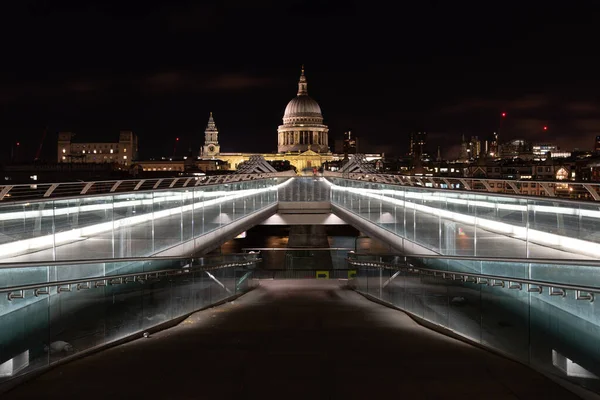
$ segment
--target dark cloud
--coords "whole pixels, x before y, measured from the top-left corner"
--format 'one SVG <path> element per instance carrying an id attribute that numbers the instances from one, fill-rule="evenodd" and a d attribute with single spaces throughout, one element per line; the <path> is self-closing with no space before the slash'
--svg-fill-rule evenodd
<path id="1" fill-rule="evenodd" d="M 575 114 L 585 114 L 583 115 L 592 114 L 598 114 L 600 111 L 600 102 L 584 101 L 568 101 L 565 106 L 567 110 Z"/>
<path id="2" fill-rule="evenodd" d="M 214 75 L 171 71 L 173 72 L 163 72 L 152 74 L 147 77 L 141 82 L 142 88 L 156 92 L 165 92 L 194 93 L 219 90 L 221 91 L 230 92 L 252 88 L 270 86 L 278 83 L 279 81 L 273 78 L 256 76 L 244 73 L 234 73 L 216 74 Z"/>
<path id="3" fill-rule="evenodd" d="M 511 99 L 477 98 L 468 99 L 442 108 L 441 112 L 447 114 L 462 114 L 482 110 L 491 110 L 499 113 L 503 112 L 536 110 L 548 106 L 552 101 L 548 96 L 533 94 L 535 95 L 526 95 Z"/>
<path id="4" fill-rule="evenodd" d="M 227 74 L 218 76 L 213 78 L 208 81 L 207 87 L 216 90 L 242 90 L 250 88 L 256 88 L 269 86 L 282 83 L 279 79 L 267 77 L 258 77 L 240 73 L 236 74 Z"/>
<path id="5" fill-rule="evenodd" d="M 584 132 L 588 134 L 600 134 L 600 118 L 587 118 L 577 119 L 573 121 L 573 126 L 579 131 Z"/>

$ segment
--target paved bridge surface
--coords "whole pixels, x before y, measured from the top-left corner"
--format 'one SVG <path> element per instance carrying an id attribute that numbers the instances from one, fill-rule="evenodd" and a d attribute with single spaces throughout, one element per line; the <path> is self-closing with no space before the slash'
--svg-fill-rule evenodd
<path id="1" fill-rule="evenodd" d="M 573 399 L 578 397 L 548 378 L 520 364 L 423 327 L 401 312 L 370 301 L 355 292 L 344 289 L 338 281 L 290 280 L 286 281 L 262 281 L 258 288 L 230 303 L 195 313 L 177 326 L 55 368 L 3 395 L 3 400 L 45 398 L 123 399 L 128 398 L 195 399 L 255 398 L 260 399 L 371 399 L 392 398 L 428 399 Z"/>

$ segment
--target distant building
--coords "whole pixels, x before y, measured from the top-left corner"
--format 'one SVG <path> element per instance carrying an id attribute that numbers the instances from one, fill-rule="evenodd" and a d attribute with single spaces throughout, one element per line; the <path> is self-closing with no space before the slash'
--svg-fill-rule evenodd
<path id="1" fill-rule="evenodd" d="M 595 139 L 594 151 L 600 153 L 600 135 L 597 135 Z"/>
<path id="2" fill-rule="evenodd" d="M 411 133 L 410 138 L 410 149 L 409 155 L 413 156 L 417 156 L 419 157 L 424 154 L 426 148 L 427 140 L 427 132 L 417 132 L 415 133 Z"/>
<path id="3" fill-rule="evenodd" d="M 533 158 L 533 154 L 532 147 L 531 143 L 526 141 L 522 139 L 515 139 L 508 142 L 504 143 L 499 146 L 499 152 L 501 158 L 514 158 L 529 159 Z"/>
<path id="4" fill-rule="evenodd" d="M 352 131 L 348 131 L 344 133 L 344 138 L 342 152 L 345 155 L 352 154 L 356 154 L 358 151 L 358 138 L 352 136 Z"/>
<path id="5" fill-rule="evenodd" d="M 323 124 L 323 117 L 319 104 L 308 96 L 306 76 L 302 67 L 296 96 L 288 102 L 283 117 L 283 124 L 277 128 L 277 152 L 265 153 L 222 152 L 219 143 L 219 133 L 211 111 L 204 134 L 204 143 L 200 147 L 198 156 L 193 156 L 191 149 L 186 157 L 181 158 L 167 157 L 160 157 L 154 160 L 137 160 L 137 138 L 129 131 L 121 132 L 119 143 L 78 143 L 72 140 L 74 134 L 67 132 L 59 133 L 58 150 L 58 161 L 62 163 L 115 163 L 128 166 L 132 173 L 148 174 L 152 173 L 177 174 L 199 171 L 207 172 L 236 170 L 241 163 L 248 161 L 253 155 L 259 155 L 280 169 L 291 168 L 301 171 L 305 169 L 321 168 L 324 164 L 343 160 L 345 152 L 352 154 L 358 152 L 358 140 L 349 131 L 345 134 L 340 153 L 334 155 L 330 150 L 328 144 L 328 127 Z M 381 159 L 383 154 L 365 154 L 367 161 Z M 424 139 L 419 141 L 421 148 L 425 143 Z M 361 147 L 365 147 L 365 141 L 361 140 Z"/>
<path id="6" fill-rule="evenodd" d="M 205 141 L 204 146 L 201 147 L 200 152 L 201 158 L 213 158 L 220 154 L 220 146 L 218 140 L 218 130 L 214 121 L 213 116 L 211 111 L 210 113 L 209 120 L 207 126 L 205 130 Z"/>
<path id="7" fill-rule="evenodd" d="M 302 67 L 301 75 L 299 80 L 297 96 L 288 103 L 285 110 L 283 118 L 283 124 L 278 127 L 278 153 L 298 152 L 302 153 L 307 151 L 311 151 L 318 154 L 330 154 L 328 143 L 328 126 L 323 124 L 323 117 L 320 106 L 315 100 L 308 96 L 307 81 L 305 76 L 304 67 Z"/>
<path id="8" fill-rule="evenodd" d="M 72 141 L 76 134 L 69 132 L 60 132 L 58 136 L 57 163 L 112 163 L 127 166 L 131 165 L 132 161 L 136 160 L 138 155 L 138 140 L 135 134 L 131 131 L 120 131 L 119 142 L 82 142 Z"/>
<path id="9" fill-rule="evenodd" d="M 478 137 L 479 136 L 472 136 L 468 144 L 467 151 L 470 156 L 471 159 L 476 159 L 477 157 L 478 159 L 481 154 L 482 148 L 482 144 Z"/>
<path id="10" fill-rule="evenodd" d="M 558 146 L 553 144 L 534 144 L 532 147 L 532 152 L 535 160 L 536 159 L 545 159 L 547 158 L 547 154 L 550 153 L 557 152 L 558 148 Z"/>
<path id="11" fill-rule="evenodd" d="M 173 159 L 145 160 L 136 162 L 135 165 L 139 171 L 148 172 L 176 173 L 188 171 L 199 171 L 203 172 L 222 171 L 226 171 L 230 169 L 229 164 L 225 161 L 218 159 L 193 159 L 188 162 L 188 157 Z"/>
<path id="12" fill-rule="evenodd" d="M 337 143 L 340 148 L 341 152 L 337 154 L 331 153 L 328 144 L 328 127 L 323 124 L 323 117 L 320 107 L 317 102 L 308 96 L 306 76 L 302 67 L 301 75 L 298 84 L 297 96 L 288 102 L 283 117 L 283 124 L 278 126 L 277 135 L 277 153 L 232 153 L 220 152 L 214 155 L 215 159 L 224 161 L 232 169 L 237 169 L 239 165 L 248 160 L 254 155 L 261 155 L 266 161 L 281 165 L 289 165 L 299 171 L 306 169 L 320 168 L 326 163 L 331 164 L 344 158 L 344 148 L 347 148 L 350 154 L 357 151 L 358 141 L 351 133 L 347 132 L 342 143 Z M 366 154 L 367 160 L 380 159 L 382 154 Z M 206 141 L 208 128 L 205 134 L 205 145 L 211 145 Z M 361 140 L 361 151 L 363 151 L 364 140 Z M 211 122 L 209 118 L 209 127 Z"/>
<path id="13" fill-rule="evenodd" d="M 494 131 L 492 140 L 489 147 L 489 151 L 487 153 L 489 157 L 494 158 L 498 158 L 499 156 L 499 152 L 498 133 Z"/>
<path id="14" fill-rule="evenodd" d="M 471 158 L 469 152 L 470 154 L 468 143 L 465 138 L 464 133 L 461 138 L 461 143 L 458 160 L 462 162 L 469 160 Z"/>

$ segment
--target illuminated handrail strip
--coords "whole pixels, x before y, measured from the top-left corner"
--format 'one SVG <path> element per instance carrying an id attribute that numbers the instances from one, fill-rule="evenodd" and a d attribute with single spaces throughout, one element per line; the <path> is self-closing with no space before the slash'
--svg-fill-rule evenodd
<path id="1" fill-rule="evenodd" d="M 99 211 L 139 206 L 148 206 L 157 204 L 201 198 L 195 204 L 203 203 L 207 206 L 220 203 L 221 202 L 258 193 L 262 189 L 242 189 L 237 191 L 185 192 L 180 192 L 175 195 L 165 196 L 157 196 L 150 199 L 117 201 L 108 203 L 96 204 L 77 205 L 70 207 L 59 207 L 51 209 L 24 211 L 18 211 L 2 213 L 0 207 L 0 221 L 17 220 L 21 220 L 24 218 L 32 218 L 68 215 L 74 212 L 84 213 L 83 212 Z M 212 197 L 218 197 L 218 199 L 212 200 L 203 200 Z M 51 202 L 63 200 L 62 199 L 47 200 Z"/>
<path id="2" fill-rule="evenodd" d="M 592 242 L 580 239 L 559 235 L 538 230 L 525 226 L 517 226 L 502 222 L 476 216 L 429 206 L 424 204 L 419 204 L 406 199 L 411 199 L 422 200 L 422 197 L 416 196 L 416 197 L 404 195 L 404 199 L 398 198 L 392 198 L 381 194 L 379 190 L 373 189 L 364 189 L 337 185 L 327 181 L 331 185 L 332 190 L 345 191 L 380 200 L 396 206 L 398 206 L 423 212 L 427 214 L 466 224 L 473 226 L 477 226 L 486 230 L 510 236 L 518 239 L 527 240 L 538 244 L 551 246 L 555 248 L 563 248 L 573 252 L 593 257 L 597 257 L 600 252 L 600 243 Z M 463 199 L 464 205 L 471 205 L 470 200 Z M 600 218 L 600 213 L 596 214 L 590 212 L 590 216 Z M 529 209 L 535 210 L 536 205 L 528 205 Z M 500 208 L 501 204 L 491 203 Z"/>
<path id="3" fill-rule="evenodd" d="M 421 176 L 390 174 L 362 174 L 352 173 L 348 174 L 326 171 L 323 175 L 329 178 L 340 178 L 363 183 L 374 183 L 398 185 L 417 189 L 421 188 L 477 194 L 487 193 L 499 196 L 520 196 L 548 201 L 554 201 L 558 200 L 578 202 L 589 204 L 600 200 L 600 183 L 588 182 L 531 180 L 520 180 L 493 178 L 454 177 L 438 176 Z M 573 188 L 582 193 L 590 194 L 591 199 L 573 199 L 568 196 L 562 196 L 563 192 L 570 193 L 569 188 Z M 538 184 L 547 196 L 542 196 L 528 193 L 532 188 L 529 184 Z M 497 183 L 502 183 L 502 190 L 498 191 Z M 527 184 L 527 189 L 522 185 Z M 527 193 L 523 192 L 524 187 Z M 495 184 L 492 188 L 490 184 Z"/>
<path id="4" fill-rule="evenodd" d="M 276 191 L 280 188 L 288 184 L 292 180 L 289 179 L 279 184 L 262 188 L 227 192 L 212 192 L 221 197 L 211 200 L 200 200 L 183 206 L 179 205 L 159 211 L 153 211 L 137 215 L 86 226 L 56 233 L 19 240 L 0 244 L 0 255 L 7 256 L 23 253 L 29 251 L 41 249 L 66 243 L 85 237 L 92 236 L 104 232 L 120 228 L 139 224 L 151 220 L 155 220 L 194 210 L 197 206 L 206 207 L 219 204 L 231 200 L 241 198 L 269 191 Z M 102 204 L 98 207 L 102 207 L 112 208 L 112 204 Z M 52 214 L 55 210 L 47 210 Z M 195 198 L 191 196 L 187 198 Z"/>

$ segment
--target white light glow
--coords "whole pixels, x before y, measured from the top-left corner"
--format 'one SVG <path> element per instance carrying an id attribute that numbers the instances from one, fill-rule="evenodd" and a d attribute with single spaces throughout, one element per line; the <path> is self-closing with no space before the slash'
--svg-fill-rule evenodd
<path id="1" fill-rule="evenodd" d="M 249 189 L 233 191 L 216 191 L 208 192 L 200 191 L 170 192 L 154 192 L 154 198 L 142 199 L 135 199 L 136 194 L 127 194 L 114 196 L 116 203 L 108 202 L 96 204 L 22 212 L 0 214 L 0 220 L 13 219 L 20 214 L 22 218 L 35 218 L 48 217 L 93 211 L 102 211 L 127 207 L 146 206 L 142 212 L 148 209 L 152 210 L 152 206 L 164 203 L 175 202 L 179 204 L 188 203 L 184 200 L 193 200 L 190 204 L 168 208 L 158 211 L 152 211 L 120 219 L 69 230 L 48 235 L 6 243 L 0 245 L 0 256 L 8 256 L 26 253 L 52 247 L 54 245 L 60 245 L 87 238 L 108 231 L 139 224 L 194 210 L 195 208 L 208 207 L 225 202 L 258 194 L 263 192 L 276 190 L 290 183 L 291 178 L 279 184 L 257 189 Z M 75 200 L 65 200 L 65 202 L 72 202 Z M 125 199 L 122 201 L 118 201 L 120 197 Z M 106 197 L 99 200 L 107 201 Z"/>
<path id="2" fill-rule="evenodd" d="M 404 191 L 369 189 L 342 187 L 330 183 L 332 190 L 345 191 L 380 200 L 395 205 L 423 212 L 428 214 L 482 228 L 494 232 L 535 243 L 568 250 L 576 253 L 595 256 L 600 253 L 600 244 L 598 243 L 554 234 L 524 227 L 512 225 L 507 223 L 455 212 L 426 205 L 428 202 L 441 204 L 445 202 L 469 206 L 525 212 L 529 209 L 538 212 L 543 212 L 553 215 L 559 214 L 568 215 L 583 215 L 593 218 L 600 218 L 600 212 L 596 211 L 563 207 L 557 207 L 500 203 L 444 197 L 444 193 L 434 192 L 426 192 L 420 193 Z M 393 198 L 389 197 L 384 194 L 396 196 Z M 419 199 L 419 203 L 410 201 Z"/>

